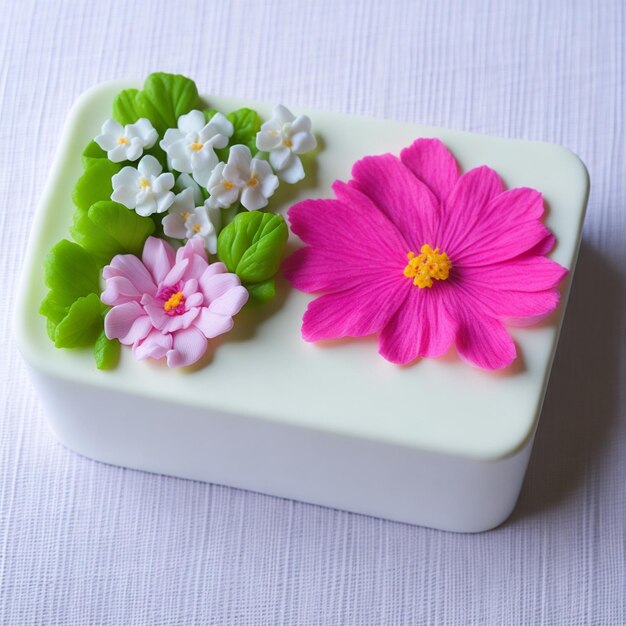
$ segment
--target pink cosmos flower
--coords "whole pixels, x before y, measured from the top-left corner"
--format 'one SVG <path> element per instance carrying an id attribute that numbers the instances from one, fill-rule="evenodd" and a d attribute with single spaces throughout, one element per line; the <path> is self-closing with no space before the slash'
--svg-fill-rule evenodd
<path id="1" fill-rule="evenodd" d="M 530 188 L 505 189 L 497 173 L 486 165 L 460 175 L 456 160 L 438 139 L 418 139 L 397 158 L 390 154 L 365 158 L 354 164 L 350 183 L 334 182 L 335 199 L 305 200 L 293 206 L 288 214 L 293 230 L 308 246 L 298 249 L 286 262 L 286 277 L 297 289 L 310 293 L 325 293 L 309 304 L 303 319 L 302 336 L 307 341 L 378 334 L 380 355 L 395 364 L 406 364 L 420 357 L 436 357 L 445 354 L 454 342 L 461 357 L 484 370 L 507 367 L 516 357 L 516 347 L 501 320 L 522 324 L 542 318 L 555 309 L 559 301 L 558 284 L 568 271 L 546 257 L 556 240 L 541 220 L 544 209 L 541 194 Z"/>
<path id="2" fill-rule="evenodd" d="M 151 236 L 146 240 L 141 260 L 132 254 L 116 255 L 103 271 L 106 287 L 100 299 L 112 307 L 105 316 L 104 327 L 108 339 L 118 338 L 123 345 L 132 345 L 136 359 L 159 359 L 166 357 L 168 367 L 188 366 L 199 360 L 207 350 L 208 340 L 229 331 L 233 326 L 232 316 L 238 313 L 248 299 L 248 294 L 236 274 L 228 273 L 224 263 L 208 264 L 203 238 L 193 237 L 181 248 L 175 251 L 166 241 Z"/>

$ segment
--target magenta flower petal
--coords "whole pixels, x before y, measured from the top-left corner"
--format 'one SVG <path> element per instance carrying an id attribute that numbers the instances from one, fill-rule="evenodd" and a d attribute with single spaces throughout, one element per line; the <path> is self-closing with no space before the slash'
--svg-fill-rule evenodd
<path id="1" fill-rule="evenodd" d="M 459 178 L 445 205 L 445 216 L 442 220 L 436 245 L 440 245 L 452 257 L 468 235 L 479 225 L 489 202 L 503 191 L 501 179 L 495 171 L 485 165 L 469 171 Z"/>
<path id="2" fill-rule="evenodd" d="M 440 210 L 437 198 L 424 183 L 417 179 L 409 169 L 398 159 L 390 154 L 363 158 L 355 163 L 352 170 L 354 181 L 350 182 L 369 197 L 372 201 L 389 219 L 398 229 L 413 248 L 421 246 L 423 242 L 434 241 L 440 219 Z"/>
<path id="3" fill-rule="evenodd" d="M 173 340 L 172 349 L 167 352 L 167 366 L 172 367 L 188 366 L 195 363 L 203 356 L 206 351 L 208 343 L 207 339 L 199 329 L 194 327 L 191 327 L 184 330 L 180 330 L 173 335 Z"/>
<path id="4" fill-rule="evenodd" d="M 123 340 L 128 336 L 136 320 L 142 317 L 146 316 L 143 308 L 136 302 L 126 302 L 112 308 L 106 316 L 104 323 L 104 328 L 106 336 L 110 339 L 118 339 L 123 343 L 129 343 Z"/>
<path id="5" fill-rule="evenodd" d="M 491 317 L 473 314 L 470 309 L 461 305 L 456 307 L 455 314 L 462 316 L 456 336 L 456 347 L 460 356 L 472 364 L 483 369 L 490 370 L 500 369 L 509 366 L 514 360 L 516 356 L 516 348 L 512 339 L 501 322 Z"/>
<path id="6" fill-rule="evenodd" d="M 459 178 L 459 170 L 457 162 L 453 156 L 439 139 L 417 139 L 413 144 L 401 152 L 400 159 L 412 172 L 416 177 L 429 187 L 442 205 L 448 197 Z"/>
<path id="7" fill-rule="evenodd" d="M 211 312 L 204 308 L 201 312 L 197 319 L 194 321 L 194 325 L 209 339 L 216 337 L 231 330 L 234 324 L 232 317 L 229 315 L 223 315 Z"/>
<path id="8" fill-rule="evenodd" d="M 327 339 L 337 339 L 348 336 L 353 337 L 367 336 L 379 332 L 402 304 L 412 285 L 401 276 L 388 279 L 386 283 L 381 283 L 374 286 L 365 281 L 352 286 L 341 292 L 324 295 L 310 302 L 303 318 L 302 335 L 305 340 L 311 342 Z"/>
<path id="9" fill-rule="evenodd" d="M 136 342 L 133 346 L 133 354 L 136 359 L 140 360 L 148 358 L 158 360 L 164 357 L 172 347 L 172 334 L 163 334 L 157 330 L 152 330 L 142 341 Z"/>
<path id="10" fill-rule="evenodd" d="M 432 290 L 412 287 L 408 296 L 379 334 L 379 353 L 390 362 L 401 365 L 405 365 L 420 357 L 438 357 L 446 353 L 454 342 L 457 324 L 448 310 L 447 297 L 441 293 L 436 293 Z"/>
<path id="11" fill-rule="evenodd" d="M 175 253 L 172 247 L 164 240 L 149 236 L 145 243 L 142 258 L 143 263 L 150 272 L 156 284 L 160 284 L 175 263 Z"/>

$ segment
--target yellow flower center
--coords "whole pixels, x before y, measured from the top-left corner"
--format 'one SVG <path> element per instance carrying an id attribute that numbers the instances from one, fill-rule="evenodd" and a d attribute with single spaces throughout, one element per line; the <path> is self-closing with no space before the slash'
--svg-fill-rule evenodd
<path id="1" fill-rule="evenodd" d="M 195 142 L 190 145 L 190 146 L 193 151 L 201 151 L 204 146 L 204 144 L 199 142 Z"/>
<path id="2" fill-rule="evenodd" d="M 285 139 L 283 142 L 283 146 L 289 148 L 291 148 L 293 145 L 292 141 L 288 139 Z"/>
<path id="3" fill-rule="evenodd" d="M 424 244 L 420 249 L 421 254 L 417 255 L 411 251 L 406 255 L 409 261 L 404 270 L 404 276 L 413 279 L 413 284 L 421 288 L 430 288 L 433 284 L 433 279 L 438 280 L 447 280 L 452 265 L 448 256 L 445 252 L 440 252 L 438 247 L 433 250 L 430 245 Z"/>
<path id="4" fill-rule="evenodd" d="M 145 189 L 150 187 L 150 182 L 144 177 L 142 177 L 139 181 L 139 185 L 140 187 Z"/>
<path id="5" fill-rule="evenodd" d="M 186 211 L 184 211 L 181 213 L 181 217 L 185 222 L 190 216 L 190 212 Z"/>
<path id="6" fill-rule="evenodd" d="M 193 232 L 198 233 L 200 233 L 201 229 L 201 225 L 199 224 L 194 224 L 192 228 Z"/>
<path id="7" fill-rule="evenodd" d="M 231 190 L 234 186 L 232 182 L 226 179 L 224 179 L 223 183 L 223 187 L 227 190 Z"/>
<path id="8" fill-rule="evenodd" d="M 124 136 L 120 136 L 117 140 L 117 143 L 121 145 L 125 145 L 129 144 L 129 140 Z"/>
<path id="9" fill-rule="evenodd" d="M 249 187 L 253 187 L 257 185 L 258 183 L 258 181 L 257 177 L 253 175 L 247 182 L 246 185 Z"/>
<path id="10" fill-rule="evenodd" d="M 163 307 L 165 311 L 169 311 L 179 306 L 184 297 L 182 292 L 180 291 L 175 293 L 165 302 Z"/>

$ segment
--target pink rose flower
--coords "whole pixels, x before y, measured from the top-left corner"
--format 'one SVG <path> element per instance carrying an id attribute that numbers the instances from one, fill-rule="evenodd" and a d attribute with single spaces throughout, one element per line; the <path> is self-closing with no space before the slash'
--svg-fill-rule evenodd
<path id="1" fill-rule="evenodd" d="M 208 264 L 203 240 L 195 236 L 176 252 L 166 241 L 150 236 L 146 241 L 141 260 L 133 255 L 117 255 L 103 271 L 106 287 L 101 296 L 102 302 L 113 307 L 107 313 L 104 323 L 105 333 L 109 339 L 118 339 L 123 345 L 131 345 L 136 359 L 159 359 L 166 357 L 168 367 L 190 366 L 203 356 L 207 348 L 208 340 L 229 331 L 233 326 L 233 316 L 238 313 L 248 299 L 248 293 L 236 275 L 228 272 L 224 263 Z"/>
<path id="2" fill-rule="evenodd" d="M 544 208 L 540 192 L 524 187 L 505 191 L 497 173 L 485 165 L 460 175 L 456 160 L 438 139 L 418 139 L 397 158 L 390 154 L 365 158 L 354 164 L 350 183 L 334 182 L 335 199 L 304 200 L 291 208 L 288 214 L 292 229 L 308 246 L 297 250 L 286 262 L 286 276 L 296 288 L 308 293 L 325 293 L 310 303 L 303 318 L 302 335 L 308 341 L 378 334 L 380 355 L 395 364 L 407 364 L 419 357 L 435 357 L 445 354 L 454 342 L 459 354 L 472 364 L 488 370 L 506 367 L 516 358 L 516 347 L 501 320 L 526 324 L 546 316 L 557 307 L 560 295 L 556 287 L 568 271 L 545 256 L 554 246 L 555 238 L 541 220 Z"/>

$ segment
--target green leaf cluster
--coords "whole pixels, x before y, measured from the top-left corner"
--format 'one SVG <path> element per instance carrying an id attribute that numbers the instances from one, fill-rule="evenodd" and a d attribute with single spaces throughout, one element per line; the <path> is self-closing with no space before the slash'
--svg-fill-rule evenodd
<path id="1" fill-rule="evenodd" d="M 275 292 L 274 277 L 280 265 L 288 237 L 288 229 L 283 216 L 257 211 L 238 213 L 231 223 L 222 230 L 218 238 L 218 257 L 227 266 L 228 270 L 238 275 L 242 283 L 248 290 L 253 300 L 264 301 L 274 298 Z"/>
<path id="2" fill-rule="evenodd" d="M 160 72 L 149 74 L 141 90 L 133 89 L 125 89 L 117 95 L 113 103 L 113 116 L 115 120 L 124 125 L 136 122 L 140 118 L 148 118 L 161 137 L 168 128 L 176 128 L 178 119 L 182 115 L 194 109 L 200 108 L 200 100 L 195 82 L 185 76 Z"/>

